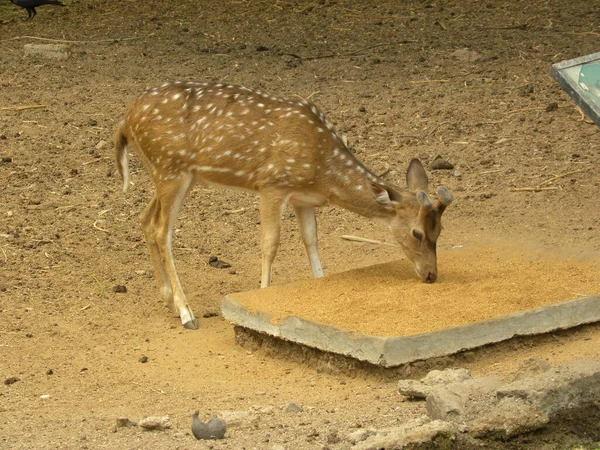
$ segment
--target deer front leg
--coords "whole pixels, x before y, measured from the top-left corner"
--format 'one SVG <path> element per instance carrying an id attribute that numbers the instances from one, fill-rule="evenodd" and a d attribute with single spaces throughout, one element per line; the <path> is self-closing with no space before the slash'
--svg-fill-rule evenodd
<path id="1" fill-rule="evenodd" d="M 315 207 L 309 206 L 296 206 L 295 204 L 294 208 L 298 223 L 302 239 L 306 248 L 312 272 L 315 278 L 319 278 L 324 276 L 323 271 L 318 253 L 318 249 L 317 226 L 315 212 Z"/>
<path id="2" fill-rule="evenodd" d="M 172 228 L 184 198 L 191 186 L 192 178 L 190 174 L 169 184 L 165 183 L 157 184 L 157 222 L 155 230 L 156 244 L 159 250 L 165 277 L 172 293 L 174 313 L 179 316 L 184 327 L 190 329 L 198 329 L 197 322 L 184 294 L 175 266 L 172 250 Z"/>
<path id="3" fill-rule="evenodd" d="M 285 205 L 285 198 L 275 191 L 269 192 L 261 192 L 259 204 L 261 221 L 261 239 L 262 259 L 261 288 L 265 288 L 270 286 L 272 273 L 272 264 L 276 255 L 280 241 L 281 216 Z"/>

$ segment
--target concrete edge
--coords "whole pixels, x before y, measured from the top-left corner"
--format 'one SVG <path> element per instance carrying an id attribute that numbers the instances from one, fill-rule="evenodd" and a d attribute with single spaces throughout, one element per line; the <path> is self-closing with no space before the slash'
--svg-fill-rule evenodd
<path id="1" fill-rule="evenodd" d="M 600 321 L 600 296 L 590 296 L 524 311 L 480 322 L 419 335 L 400 337 L 391 337 L 387 339 L 385 353 L 387 366 L 391 367 L 412 361 L 447 355 L 488 344 L 499 342 L 518 336 L 535 335 Z"/>
<path id="2" fill-rule="evenodd" d="M 260 312 L 252 313 L 243 308 L 236 300 L 229 295 L 226 295 L 221 301 L 221 313 L 225 319 L 235 324 L 277 337 L 281 337 L 279 326 L 272 323 L 271 322 L 266 314 Z"/>
<path id="3" fill-rule="evenodd" d="M 409 362 L 448 355 L 464 350 L 502 341 L 521 335 L 534 335 L 600 321 L 600 296 L 586 297 L 537 308 L 477 323 L 417 335 L 400 337 L 382 337 L 365 335 L 337 329 L 333 327 L 292 316 L 284 318 L 276 325 L 270 322 L 268 316 L 263 313 L 250 313 L 237 303 L 233 297 L 228 295 L 221 301 L 221 310 L 224 318 L 237 325 L 321 350 L 344 355 L 385 367 L 394 367 Z"/>

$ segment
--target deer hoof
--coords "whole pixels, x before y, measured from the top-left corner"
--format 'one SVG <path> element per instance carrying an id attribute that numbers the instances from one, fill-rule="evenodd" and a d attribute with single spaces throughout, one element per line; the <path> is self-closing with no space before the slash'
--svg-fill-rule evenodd
<path id="1" fill-rule="evenodd" d="M 194 318 L 193 320 L 183 323 L 184 328 L 194 330 L 198 329 L 198 325 L 196 320 Z"/>

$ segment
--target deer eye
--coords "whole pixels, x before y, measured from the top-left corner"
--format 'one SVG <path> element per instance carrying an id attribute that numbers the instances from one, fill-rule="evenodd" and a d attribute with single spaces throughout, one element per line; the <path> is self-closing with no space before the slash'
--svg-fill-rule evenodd
<path id="1" fill-rule="evenodd" d="M 423 234 L 420 232 L 414 229 L 412 230 L 412 234 L 417 240 L 422 241 L 423 238 Z"/>

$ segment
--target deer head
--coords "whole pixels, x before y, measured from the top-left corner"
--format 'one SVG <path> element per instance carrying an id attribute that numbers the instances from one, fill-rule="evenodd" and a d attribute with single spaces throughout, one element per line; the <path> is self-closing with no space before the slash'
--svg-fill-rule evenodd
<path id="1" fill-rule="evenodd" d="M 453 197 L 445 186 L 441 186 L 437 188 L 438 199 L 433 202 L 427 193 L 428 179 L 424 167 L 418 159 L 413 159 L 410 163 L 407 171 L 406 180 L 409 192 L 402 191 L 390 185 L 385 185 L 378 182 L 371 182 L 371 189 L 378 203 L 388 208 L 393 209 L 395 213 L 387 223 L 394 237 L 401 247 L 408 258 L 414 265 L 417 274 L 422 281 L 429 283 L 435 282 L 437 275 L 437 264 L 436 243 L 442 229 L 441 217 L 445 209 L 453 201 Z"/>

